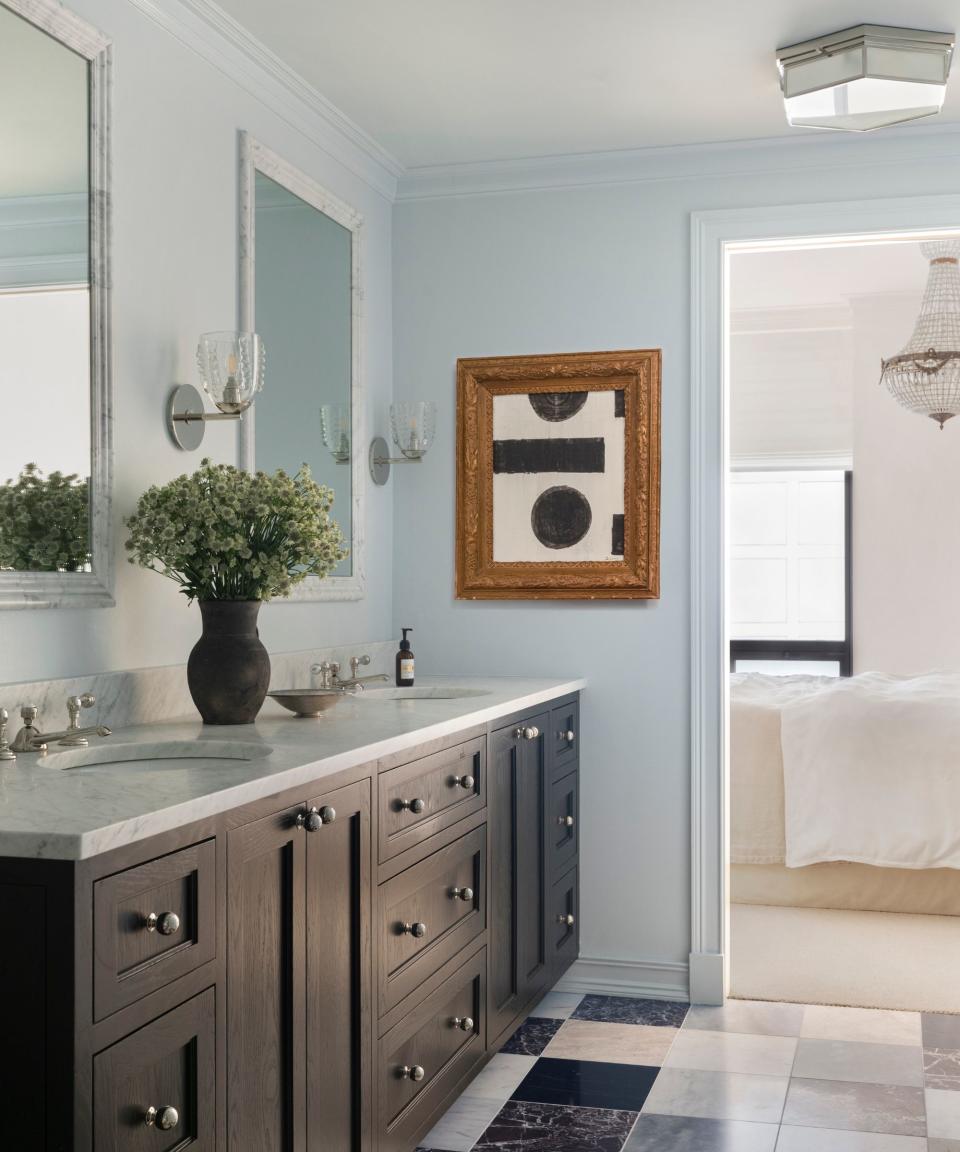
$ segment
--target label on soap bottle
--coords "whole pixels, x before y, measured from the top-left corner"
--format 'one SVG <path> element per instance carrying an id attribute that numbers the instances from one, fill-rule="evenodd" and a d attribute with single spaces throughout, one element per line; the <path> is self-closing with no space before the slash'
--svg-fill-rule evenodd
<path id="1" fill-rule="evenodd" d="M 414 657 L 402 658 L 400 662 L 400 678 L 403 680 L 414 680 Z"/>

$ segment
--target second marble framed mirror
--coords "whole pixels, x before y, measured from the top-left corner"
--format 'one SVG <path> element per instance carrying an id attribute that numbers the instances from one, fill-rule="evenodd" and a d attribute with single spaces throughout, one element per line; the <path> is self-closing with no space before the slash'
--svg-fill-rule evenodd
<path id="1" fill-rule="evenodd" d="M 350 545 L 350 553 L 328 579 L 309 578 L 295 587 L 290 600 L 359 600 L 364 594 L 363 500 L 365 465 L 360 367 L 360 239 L 362 219 L 357 212 L 247 133 L 241 134 L 240 257 L 240 327 L 258 333 L 264 341 L 267 385 L 241 426 L 240 466 L 269 472 L 281 468 L 292 474 L 306 462 L 315 479 L 335 491 L 333 513 Z"/>

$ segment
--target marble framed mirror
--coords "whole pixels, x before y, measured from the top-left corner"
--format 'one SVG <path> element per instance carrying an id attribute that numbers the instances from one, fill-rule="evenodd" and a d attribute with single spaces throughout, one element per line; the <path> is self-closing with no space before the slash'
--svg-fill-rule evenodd
<path id="1" fill-rule="evenodd" d="M 112 606 L 113 602 L 111 333 L 110 328 L 110 201 L 109 182 L 110 40 L 54 0 L 1 0 L 0 17 L 0 211 L 0 407 L 6 416 L 0 444 L 0 608 Z"/>
<path id="2" fill-rule="evenodd" d="M 307 462 L 315 479 L 335 491 L 333 514 L 349 543 L 350 554 L 327 579 L 310 577 L 295 587 L 289 600 L 354 600 L 364 596 L 364 553 L 363 526 L 365 467 L 360 350 L 361 332 L 360 243 L 362 219 L 358 213 L 247 133 L 241 134 L 240 231 L 240 321 L 242 329 L 259 332 L 266 354 L 265 387 L 241 425 L 240 466 L 271 471 L 281 468 L 291 473 Z"/>

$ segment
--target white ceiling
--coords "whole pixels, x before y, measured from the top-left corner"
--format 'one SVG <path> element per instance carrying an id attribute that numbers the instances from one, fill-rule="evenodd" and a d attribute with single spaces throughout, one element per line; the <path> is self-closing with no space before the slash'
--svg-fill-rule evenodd
<path id="1" fill-rule="evenodd" d="M 956 31 L 960 6 L 953 0 L 464 0 L 218 0 L 224 9 L 407 167 L 758 138 L 787 135 L 775 63 L 775 48 L 862 22 Z M 955 79 L 941 120 L 960 121 L 960 80 Z"/>

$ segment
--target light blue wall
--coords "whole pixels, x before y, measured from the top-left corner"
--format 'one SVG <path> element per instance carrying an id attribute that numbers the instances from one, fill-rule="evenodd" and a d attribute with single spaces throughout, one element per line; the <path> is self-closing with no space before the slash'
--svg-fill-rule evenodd
<path id="1" fill-rule="evenodd" d="M 583 716 L 582 954 L 592 958 L 684 963 L 689 949 L 689 598 L 690 578 L 689 229 L 692 210 L 954 192 L 960 187 L 958 136 L 932 137 L 916 136 L 794 147 L 717 149 L 657 155 L 648 178 L 612 185 L 411 200 L 398 204 L 394 218 L 394 367 L 398 394 L 436 399 L 440 407 L 440 433 L 423 467 L 397 470 L 394 622 L 412 625 L 419 671 L 581 674 L 590 679 Z M 663 351 L 662 594 L 658 603 L 460 603 L 453 599 L 455 368 L 457 357 L 661 347 Z"/>

